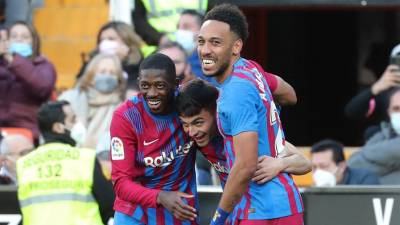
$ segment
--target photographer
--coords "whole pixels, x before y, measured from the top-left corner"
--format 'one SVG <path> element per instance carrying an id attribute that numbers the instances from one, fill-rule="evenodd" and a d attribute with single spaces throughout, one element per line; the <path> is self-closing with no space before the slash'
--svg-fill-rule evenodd
<path id="1" fill-rule="evenodd" d="M 388 104 L 387 95 L 389 89 L 396 86 L 400 86 L 400 44 L 392 50 L 390 61 L 390 65 L 388 65 L 381 77 L 371 87 L 366 89 L 351 99 L 349 103 L 345 107 L 345 113 L 348 118 L 358 120 L 365 120 L 367 119 L 370 125 L 367 128 L 364 133 L 364 141 L 368 140 L 372 136 L 379 130 L 378 124 L 385 119 L 386 113 L 386 109 Z"/>

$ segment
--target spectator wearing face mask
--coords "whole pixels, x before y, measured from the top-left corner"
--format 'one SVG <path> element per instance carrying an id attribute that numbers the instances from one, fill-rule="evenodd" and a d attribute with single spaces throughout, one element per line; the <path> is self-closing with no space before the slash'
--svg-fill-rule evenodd
<path id="1" fill-rule="evenodd" d="M 125 23 L 117 21 L 113 21 L 105 24 L 100 29 L 97 36 L 97 45 L 95 50 L 91 53 L 91 57 L 94 57 L 98 53 L 115 55 L 119 58 L 121 62 L 122 68 L 126 75 L 128 89 L 135 89 L 135 85 L 137 78 L 139 65 L 143 57 L 140 51 L 141 46 L 145 44 L 143 41 L 135 32 L 133 28 L 129 25 Z M 84 60 L 83 64 L 77 77 L 81 77 L 85 70 L 87 63 L 88 62 Z"/>
<path id="2" fill-rule="evenodd" d="M 0 31 L 0 127 L 22 127 L 31 130 L 34 136 L 35 140 L 38 140 L 39 132 L 36 119 L 36 115 L 39 107 L 50 98 L 55 85 L 56 77 L 56 72 L 52 63 L 40 54 L 40 40 L 35 28 L 23 22 L 17 22 L 9 28 L 8 33 L 4 30 Z"/>
<path id="3" fill-rule="evenodd" d="M 109 130 L 112 114 L 114 110 L 124 99 L 125 93 L 126 80 L 124 79 L 120 61 L 117 56 L 109 54 L 98 54 L 90 61 L 83 76 L 80 78 L 76 87 L 63 93 L 59 96 L 59 100 L 64 100 L 69 101 L 77 117 L 77 121 L 82 125 L 77 126 L 77 130 L 73 130 L 77 137 L 79 146 L 83 147 L 87 147 L 95 149 L 101 135 Z"/>
<path id="4" fill-rule="evenodd" d="M 201 24 L 203 19 L 203 15 L 199 12 L 195 10 L 187 9 L 181 13 L 178 23 L 178 29 L 175 33 L 176 40 L 179 44 L 183 46 L 188 56 L 188 62 L 191 67 L 192 73 L 198 77 L 204 80 L 210 81 L 211 79 L 208 77 L 204 76 L 201 67 L 200 60 L 198 54 L 196 50 L 197 46 L 197 36 L 200 30 Z"/>
<path id="5" fill-rule="evenodd" d="M 378 177 L 374 173 L 369 171 L 365 169 L 356 169 L 352 167 L 347 166 L 344 155 L 343 150 L 343 145 L 336 141 L 328 139 L 319 142 L 315 144 L 311 147 L 311 160 L 313 167 L 313 178 L 315 186 L 324 186 L 328 187 L 338 185 L 372 185 L 379 184 Z"/>
<path id="6" fill-rule="evenodd" d="M 387 119 L 381 122 L 379 131 L 367 141 L 367 143 L 362 147 L 360 151 L 352 155 L 352 156 L 349 160 L 349 165 L 356 168 L 367 168 L 376 173 L 379 177 L 381 183 L 388 185 L 396 185 L 400 184 L 400 109 L 400 87 L 395 87 L 390 90 L 388 96 Z"/>

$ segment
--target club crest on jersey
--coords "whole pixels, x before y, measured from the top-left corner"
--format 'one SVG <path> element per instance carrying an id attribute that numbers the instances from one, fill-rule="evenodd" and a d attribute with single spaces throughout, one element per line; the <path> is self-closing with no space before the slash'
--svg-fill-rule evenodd
<path id="1" fill-rule="evenodd" d="M 112 160 L 123 160 L 124 158 L 124 148 L 123 143 L 121 139 L 117 137 L 113 137 L 111 140 L 111 156 Z"/>
<path id="2" fill-rule="evenodd" d="M 190 150 L 194 143 L 194 141 L 190 141 L 190 142 L 180 146 L 174 150 L 168 152 L 162 151 L 160 156 L 154 157 L 147 157 L 143 158 L 145 166 L 156 167 L 163 167 L 168 165 L 176 158 L 185 156 Z"/>

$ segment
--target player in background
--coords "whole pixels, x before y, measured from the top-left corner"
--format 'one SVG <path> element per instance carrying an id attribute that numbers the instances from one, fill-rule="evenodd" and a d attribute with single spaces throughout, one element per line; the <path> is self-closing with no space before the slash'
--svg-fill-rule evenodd
<path id="1" fill-rule="evenodd" d="M 303 208 L 300 194 L 290 175 L 286 173 L 280 173 L 270 181 L 260 185 L 250 180 L 257 169 L 257 160 L 259 156 L 265 155 L 275 158 L 284 154 L 285 140 L 278 113 L 266 80 L 260 68 L 252 62 L 240 57 L 240 53 L 248 34 L 248 27 L 246 19 L 237 6 L 226 4 L 220 4 L 207 13 L 198 36 L 198 53 L 201 61 L 204 75 L 214 77 L 219 84 L 220 94 L 217 104 L 217 122 L 220 132 L 224 138 L 224 147 L 230 171 L 219 205 L 211 224 L 223 224 L 232 211 L 238 223 L 243 224 L 260 224 L 299 225 L 303 224 L 302 214 Z"/>

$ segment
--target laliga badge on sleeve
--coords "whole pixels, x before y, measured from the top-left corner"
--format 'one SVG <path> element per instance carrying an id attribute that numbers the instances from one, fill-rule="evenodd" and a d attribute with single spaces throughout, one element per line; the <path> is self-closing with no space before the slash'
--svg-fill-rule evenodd
<path id="1" fill-rule="evenodd" d="M 124 148 L 123 143 L 121 139 L 117 137 L 113 137 L 111 140 L 111 156 L 112 160 L 123 160 L 124 158 Z"/>

